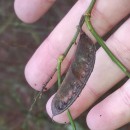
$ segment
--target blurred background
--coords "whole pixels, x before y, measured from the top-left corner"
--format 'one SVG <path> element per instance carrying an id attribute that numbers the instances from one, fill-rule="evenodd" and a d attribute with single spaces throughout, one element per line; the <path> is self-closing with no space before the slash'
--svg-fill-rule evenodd
<path id="1" fill-rule="evenodd" d="M 64 125 L 58 124 L 52 121 L 48 116 L 45 109 L 45 105 L 48 99 L 56 89 L 52 89 L 45 93 L 41 100 L 38 100 L 34 107 L 32 112 L 28 116 L 28 111 L 33 101 L 33 99 L 36 93 L 27 83 L 24 77 L 24 68 L 26 64 L 34 52 L 40 44 L 48 35 L 53 29 L 56 25 L 63 17 L 65 15 L 75 2 L 75 0 L 60 1 L 60 0 L 56 2 L 54 6 L 48 11 L 48 13 L 37 22 L 33 24 L 25 24 L 19 20 L 16 16 L 14 11 L 13 6 L 14 1 L 10 0 L 0 0 L 0 130 L 58 130 L 71 130 L 71 127 L 68 125 Z M 83 114 L 76 120 L 77 130 L 87 130 L 85 121 L 86 119 L 86 114 L 87 113 Z M 120 128 L 120 130 L 128 130 L 128 124 L 127 126 Z"/>

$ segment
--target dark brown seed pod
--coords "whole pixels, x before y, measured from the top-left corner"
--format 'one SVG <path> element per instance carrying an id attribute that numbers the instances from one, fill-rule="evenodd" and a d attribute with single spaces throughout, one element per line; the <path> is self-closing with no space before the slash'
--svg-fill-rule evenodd
<path id="1" fill-rule="evenodd" d="M 81 92 L 90 76 L 94 67 L 96 50 L 95 46 L 89 37 L 84 33 L 82 34 L 81 34 L 79 42 L 75 55 L 74 59 L 71 65 L 70 66 L 68 71 L 60 87 L 57 92 L 52 101 L 51 107 L 53 116 L 57 115 L 63 112 L 67 109 L 68 109 L 71 104 L 75 101 Z"/>

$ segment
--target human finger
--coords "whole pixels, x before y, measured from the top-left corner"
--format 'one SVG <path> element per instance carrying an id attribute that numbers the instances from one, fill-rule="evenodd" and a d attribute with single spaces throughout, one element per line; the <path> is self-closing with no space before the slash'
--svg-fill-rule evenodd
<path id="1" fill-rule="evenodd" d="M 101 48 L 97 51 L 96 56 L 96 60 L 95 64 L 94 69 L 86 85 L 81 94 L 77 99 L 72 105 L 69 109 L 70 110 L 73 117 L 74 118 L 78 117 L 78 116 L 88 108 L 102 95 L 116 84 L 125 77 L 125 75 L 118 67 L 108 56 L 105 51 Z M 107 41 L 107 45 L 122 63 L 130 70 L 130 61 L 129 57 L 130 53 L 129 49 L 130 47 L 130 40 L 129 33 L 126 32 L 130 32 L 130 17 Z M 53 120 L 54 120 L 60 123 L 68 122 L 68 120 L 66 112 L 63 113 L 54 117 Z M 52 98 L 48 101 L 47 106 L 47 110 L 51 118 L 53 116 L 50 108 L 51 104 Z"/>
<path id="2" fill-rule="evenodd" d="M 89 113 L 88 114 L 87 119 L 87 123 L 90 129 L 93 130 L 97 130 L 97 127 L 100 130 L 113 130 L 117 129 L 122 126 L 130 122 L 130 80 L 128 80 L 123 86 L 109 96 L 101 102 L 91 109 Z"/>
<path id="3" fill-rule="evenodd" d="M 32 23 L 38 20 L 41 16 L 47 12 L 49 8 L 53 5 L 56 0 L 15 0 L 14 4 L 14 8 L 17 15 L 21 20 L 27 23 Z"/>
<path id="4" fill-rule="evenodd" d="M 56 67 L 57 63 L 57 60 L 60 54 L 64 54 L 63 53 L 67 47 L 71 40 L 76 30 L 76 26 L 78 25 L 80 17 L 85 11 L 89 4 L 88 1 L 78 1 L 70 11 L 64 18 L 56 27 L 48 37 L 37 50 L 32 57 L 26 66 L 25 71 L 25 76 L 28 82 L 31 86 L 37 90 L 41 90 L 43 84 L 50 78 L 52 73 Z M 121 1 L 123 0 L 114 0 L 116 1 L 111 0 L 107 1 L 101 0 L 99 0 L 95 6 L 92 17 L 94 27 L 96 28 L 97 32 L 101 34 L 102 35 L 112 28 L 115 24 L 129 13 L 129 7 L 127 6 L 130 2 L 129 0 Z M 62 73 L 66 69 L 76 47 L 77 46 L 73 46 L 73 47 L 65 59 L 62 68 Z M 50 82 L 47 87 L 49 88 L 56 80 L 56 76 L 54 76 L 52 80 Z M 116 19 L 111 19 L 111 17 L 113 17 Z M 98 13 L 101 12 L 103 13 Z"/>

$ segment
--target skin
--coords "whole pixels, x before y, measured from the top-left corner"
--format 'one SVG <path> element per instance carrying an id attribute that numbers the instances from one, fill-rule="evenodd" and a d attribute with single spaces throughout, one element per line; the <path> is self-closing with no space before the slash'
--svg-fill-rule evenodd
<path id="1" fill-rule="evenodd" d="M 27 64 L 25 70 L 25 76 L 28 82 L 33 88 L 37 90 L 41 90 L 43 82 L 44 84 L 50 76 L 55 68 L 57 64 L 57 57 L 64 52 L 73 36 L 74 32 L 76 31 L 76 27 L 82 14 L 84 13 L 90 2 L 90 0 L 79 0 L 72 8 L 69 12 L 55 28 L 37 50 Z M 96 54 L 96 60 L 94 69 L 89 80 L 84 89 L 79 97 L 69 109 L 73 117 L 74 118 L 78 117 L 84 111 L 90 107 L 95 101 L 116 84 L 125 77 L 124 73 L 115 65 L 107 55 L 101 47 Z M 98 127 L 98 130 L 113 130 L 118 128 L 126 124 L 130 121 L 130 80 L 127 80 L 125 84 L 123 85 L 117 90 L 96 105 L 91 109 L 87 115 L 86 120 L 87 124 L 91 130 L 96 130 Z M 97 0 L 92 16 L 92 22 L 96 30 L 101 36 L 105 34 L 123 18 L 130 13 L 130 0 L 111 0 L 107 1 L 101 0 Z M 129 35 L 130 29 L 130 17 L 127 21 L 122 24 L 119 28 L 106 42 L 108 46 L 121 62 L 130 70 L 130 39 Z M 33 6 L 36 1 L 28 0 L 15 0 L 15 9 L 16 13 L 21 20 L 27 23 L 31 23 L 35 21 L 50 8 L 49 1 L 42 0 L 37 0 L 37 6 Z M 72 55 L 75 49 L 74 45 L 65 60 L 64 60 L 62 68 L 62 72 L 64 72 L 68 66 Z M 61 114 L 54 117 L 53 120 L 59 123 L 63 123 L 68 121 L 68 118 L 65 112 Z M 49 116 L 52 117 L 51 106 L 52 96 L 49 100 L 46 106 Z M 46 87 L 50 88 L 56 80 L 56 74 Z M 86 28 L 84 28 L 85 32 L 95 41 L 94 39 Z M 31 16 L 26 15 L 31 11 L 33 12 Z M 41 3 L 47 7 L 42 8 Z M 54 1 L 50 4 L 52 5 Z M 71 19 L 71 22 L 68 20 Z M 22 10 L 24 7 L 24 11 Z"/>

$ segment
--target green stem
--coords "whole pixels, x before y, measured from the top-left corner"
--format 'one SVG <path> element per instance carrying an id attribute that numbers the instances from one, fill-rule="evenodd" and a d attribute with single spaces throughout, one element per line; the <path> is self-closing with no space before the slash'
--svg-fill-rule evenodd
<path id="1" fill-rule="evenodd" d="M 64 54 L 64 58 L 65 58 L 73 44 L 76 43 L 76 40 L 78 36 L 81 31 L 82 26 L 84 23 L 84 19 L 85 21 L 84 16 L 85 15 L 83 15 L 80 20 L 79 24 L 77 28 L 77 30 L 73 37 L 73 38 L 70 43 L 68 47 L 64 53 L 63 56 Z"/>
<path id="2" fill-rule="evenodd" d="M 91 12 L 96 1 L 97 0 L 92 0 L 91 4 L 90 5 L 85 14 L 86 14 L 85 17 L 85 22 L 88 28 L 97 41 L 100 45 L 105 51 L 112 60 L 125 74 L 130 78 L 130 74 L 127 69 L 122 63 L 123 62 L 120 62 L 117 58 L 110 50 L 106 45 L 102 39 L 95 30 L 92 25 L 90 20 L 91 16 Z"/>
<path id="3" fill-rule="evenodd" d="M 73 129 L 74 130 L 76 130 L 75 122 L 74 124 L 73 118 L 68 108 L 67 113 L 68 117 L 70 122 Z"/>
<path id="4" fill-rule="evenodd" d="M 61 64 L 62 62 L 65 58 L 73 44 L 75 43 L 78 36 L 81 30 L 81 28 L 84 22 L 84 16 L 82 16 L 80 20 L 79 24 L 77 28 L 77 30 L 73 37 L 73 38 L 70 43 L 66 50 L 65 50 L 64 54 L 60 56 L 58 60 L 57 71 L 58 75 L 57 73 L 58 81 L 58 86 L 60 86 L 61 82 Z M 31 112 L 35 103 L 36 103 L 37 99 L 41 97 L 43 93 L 43 91 L 46 85 L 49 83 L 50 79 L 44 84 L 44 85 L 41 91 L 35 96 L 34 101 L 31 106 L 29 110 Z M 72 117 L 70 112 L 68 111 L 70 110 L 67 110 L 67 114 L 73 129 L 74 130 L 76 130 L 75 124 Z M 52 75 L 53 78 L 54 73 L 55 75 L 56 69 Z"/>
<path id="5" fill-rule="evenodd" d="M 58 87 L 60 87 L 61 81 L 61 64 L 65 58 L 73 44 L 75 43 L 78 36 L 81 31 L 81 29 L 85 19 L 84 20 L 84 16 L 82 16 L 80 20 L 79 25 L 78 25 L 76 33 L 75 32 L 74 36 L 69 45 L 65 51 L 63 55 L 61 55 L 58 59 L 57 72 L 58 74 L 57 73 L 58 81 Z M 68 117 L 70 122 L 73 129 L 74 130 L 76 130 L 76 127 L 74 121 L 70 112 L 68 108 L 67 113 Z"/>
<path id="6" fill-rule="evenodd" d="M 58 87 L 60 87 L 61 83 L 61 64 L 63 61 L 65 57 L 63 56 L 65 55 L 61 55 L 58 59 L 57 71 L 58 75 L 57 73 L 58 77 Z M 70 112 L 68 108 L 67 113 L 68 117 L 70 122 L 73 129 L 74 130 L 76 130 L 76 127 L 74 121 Z"/>
<path id="7" fill-rule="evenodd" d="M 57 71 L 58 83 L 58 87 L 60 87 L 61 81 L 61 64 L 64 59 L 64 56 L 62 54 L 58 59 Z"/>
<path id="8" fill-rule="evenodd" d="M 63 55 L 61 55 L 58 59 L 57 71 L 58 75 L 57 73 L 58 81 L 58 87 L 60 87 L 61 81 L 61 64 L 65 58 L 73 44 L 75 43 L 78 36 L 81 30 L 81 28 L 84 22 L 84 16 L 82 16 L 79 23 L 76 33 L 75 32 L 74 36 L 69 45 L 65 51 Z M 76 130 L 76 127 L 74 121 L 70 112 L 68 108 L 67 113 L 68 117 L 70 122 L 73 129 L 74 130 Z"/>

